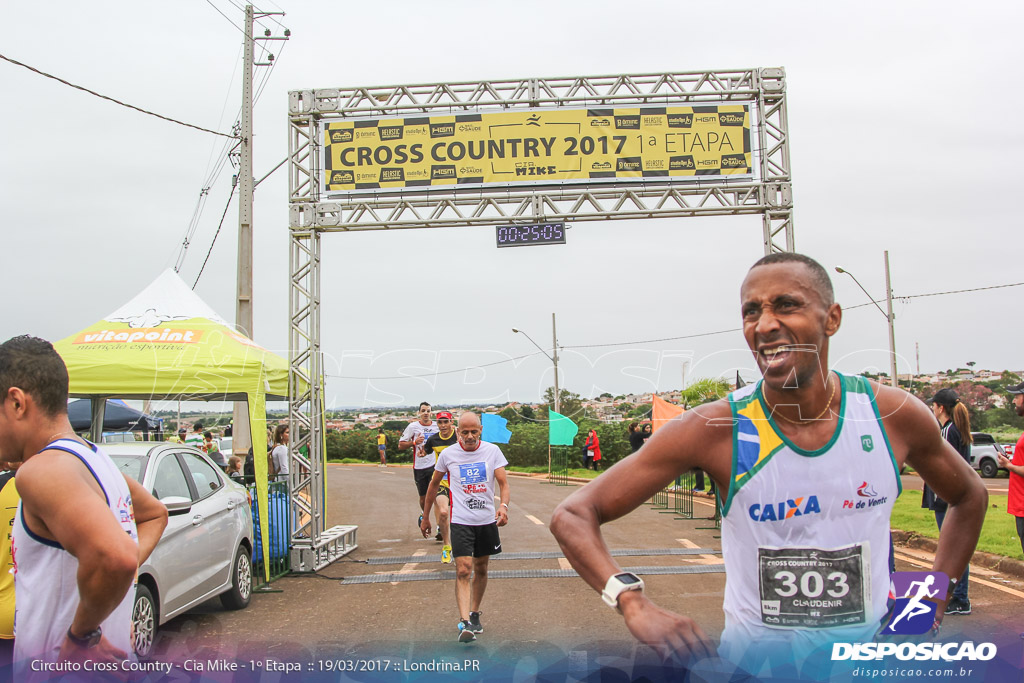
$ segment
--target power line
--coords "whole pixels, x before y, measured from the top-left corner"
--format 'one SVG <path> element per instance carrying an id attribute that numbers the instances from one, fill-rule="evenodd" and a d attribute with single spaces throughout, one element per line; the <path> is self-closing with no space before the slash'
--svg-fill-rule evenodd
<path id="1" fill-rule="evenodd" d="M 10 63 L 20 66 L 40 75 L 57 81 L 63 84 L 90 94 L 100 98 L 139 112 L 145 114 L 173 123 L 205 132 L 224 137 L 236 137 L 184 122 L 149 111 L 96 92 L 87 88 L 72 83 L 1 54 L 0 58 Z"/>
<path id="2" fill-rule="evenodd" d="M 459 369 L 415 375 L 383 376 L 377 377 L 361 377 L 337 375 L 326 373 L 324 376 L 342 379 L 357 380 L 381 380 L 404 379 L 433 377 L 450 374 L 460 373 L 471 370 L 503 364 L 520 360 L 543 353 L 544 352 L 538 351 L 529 354 L 494 362 Z"/>
<path id="3" fill-rule="evenodd" d="M 222 227 L 237 185 L 237 183 L 233 183 L 232 187 L 218 226 L 206 256 L 194 283 L 192 289 L 194 290 L 197 285 L 200 278 L 204 271 Z"/>

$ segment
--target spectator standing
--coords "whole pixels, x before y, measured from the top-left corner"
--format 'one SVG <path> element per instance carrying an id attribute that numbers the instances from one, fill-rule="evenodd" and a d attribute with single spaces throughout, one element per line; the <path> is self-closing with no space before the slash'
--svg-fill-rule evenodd
<path id="1" fill-rule="evenodd" d="M 20 499 L 16 488 L 15 475 L 18 463 L 2 463 L 8 469 L 0 473 L 0 531 L 0 672 L 10 671 L 13 660 L 14 634 L 15 592 L 13 569 L 13 559 L 11 551 L 11 537 L 13 529 L 13 522 Z"/>
<path id="2" fill-rule="evenodd" d="M 224 455 L 220 450 L 218 442 L 213 436 L 212 431 L 204 431 L 204 438 L 203 449 L 214 463 L 226 471 L 228 463 Z"/>
<path id="3" fill-rule="evenodd" d="M 185 444 L 187 436 L 187 431 L 184 427 L 180 427 L 178 431 L 176 436 L 172 436 L 168 438 L 168 441 L 174 443 L 180 443 Z"/>
<path id="4" fill-rule="evenodd" d="M 184 442 L 201 450 L 203 449 L 204 439 L 204 428 L 202 422 L 194 423 L 192 432 L 188 434 Z"/>
<path id="5" fill-rule="evenodd" d="M 628 438 L 632 453 L 639 450 L 645 441 L 645 437 L 637 422 L 633 420 L 628 427 Z"/>
<path id="6" fill-rule="evenodd" d="M 378 430 L 377 441 L 380 460 L 380 467 L 386 468 L 386 436 L 382 428 Z"/>
<path id="7" fill-rule="evenodd" d="M 1008 503 L 1007 512 L 1015 517 L 1017 535 L 1021 543 L 1022 551 L 1024 553 L 1024 433 L 1014 447 L 1012 462 L 1000 453 L 998 459 L 1000 467 L 1006 468 L 1010 472 L 1009 479 Z M 1007 387 L 1007 391 L 1013 395 L 1012 404 L 1017 416 L 1024 416 L 1024 381 L 1016 385 Z"/>
<path id="8" fill-rule="evenodd" d="M 969 413 L 954 389 L 946 388 L 938 391 L 928 402 L 936 419 L 940 426 L 942 436 L 969 465 L 972 440 Z M 957 614 L 966 615 L 972 613 L 968 594 L 969 562 L 962 575 L 952 588 L 951 598 L 946 606 L 945 614 Z M 948 507 L 948 503 L 934 493 L 926 483 L 923 488 L 922 502 L 921 506 L 930 508 L 934 513 L 938 528 L 941 531 Z"/>
<path id="9" fill-rule="evenodd" d="M 601 460 L 600 443 L 596 430 L 592 429 L 589 433 L 586 440 L 585 445 L 586 452 L 584 464 L 584 469 L 592 469 L 596 471 L 598 467 L 597 463 Z"/>
<path id="10" fill-rule="evenodd" d="M 242 472 L 242 461 L 240 457 L 233 455 L 228 460 L 227 472 L 230 479 L 236 483 L 243 484 L 244 480 Z"/>
<path id="11" fill-rule="evenodd" d="M 274 444 L 271 453 L 274 469 L 278 480 L 287 480 L 289 472 L 289 461 L 288 444 L 290 435 L 290 431 L 288 425 L 278 425 L 274 431 L 273 442 Z"/>

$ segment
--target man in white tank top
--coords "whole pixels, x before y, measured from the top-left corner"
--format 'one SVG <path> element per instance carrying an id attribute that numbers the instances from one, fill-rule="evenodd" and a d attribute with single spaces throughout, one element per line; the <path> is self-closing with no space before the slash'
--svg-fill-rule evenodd
<path id="1" fill-rule="evenodd" d="M 167 509 L 134 480 L 125 477 L 99 448 L 76 437 L 67 417 L 68 373 L 61 358 L 47 341 L 22 335 L 0 345 L 0 459 L 21 463 L 16 482 L 22 499 L 12 530 L 16 599 L 14 667 L 16 680 L 50 679 L 87 661 L 113 665 L 117 671 L 132 654 L 131 613 L 137 567 L 151 554 L 167 523 Z"/>
<path id="2" fill-rule="evenodd" d="M 721 654 L 741 666 L 749 648 L 761 645 L 783 652 L 811 651 L 831 639 L 869 640 L 884 613 L 888 591 L 889 513 L 899 490 L 899 470 L 908 462 L 951 506 L 941 534 L 957 539 L 957 543 L 940 542 L 932 569 L 958 578 L 976 547 L 988 496 L 979 478 L 939 435 L 928 407 L 904 391 L 829 371 L 829 339 L 839 330 L 842 314 L 826 271 L 816 261 L 800 254 L 778 253 L 760 259 L 749 271 L 739 291 L 744 336 L 764 379 L 721 400 L 690 410 L 661 428 L 644 447 L 565 500 L 556 511 L 550 526 L 566 556 L 585 581 L 621 612 L 631 633 L 666 659 L 683 661 L 715 654 L 713 643 L 693 619 L 658 607 L 643 593 L 643 581 L 619 568 L 605 547 L 598 526 L 630 512 L 682 474 L 697 466 L 710 474 L 723 494 L 722 551 L 726 569 L 725 614 Z"/>

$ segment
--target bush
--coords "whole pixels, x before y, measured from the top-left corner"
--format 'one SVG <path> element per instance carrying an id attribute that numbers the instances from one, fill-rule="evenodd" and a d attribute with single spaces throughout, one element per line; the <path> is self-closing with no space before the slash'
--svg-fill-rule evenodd
<path id="1" fill-rule="evenodd" d="M 349 459 L 364 462 L 372 462 L 379 463 L 379 452 L 377 446 L 377 430 L 344 431 L 328 430 L 326 437 L 326 455 L 328 460 L 340 460 Z M 398 444 L 401 434 L 393 432 L 389 433 L 385 431 L 388 462 L 409 462 L 411 451 L 398 452 Z"/>

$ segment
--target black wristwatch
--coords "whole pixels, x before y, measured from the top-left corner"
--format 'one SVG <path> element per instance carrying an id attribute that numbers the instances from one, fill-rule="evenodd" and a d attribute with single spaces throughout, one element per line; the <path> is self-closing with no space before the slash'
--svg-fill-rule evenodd
<path id="1" fill-rule="evenodd" d="M 81 638 L 73 634 L 70 626 L 66 634 L 67 638 L 76 646 L 83 649 L 90 649 L 98 645 L 102 637 L 102 631 L 100 626 L 93 630 L 88 632 Z"/>

